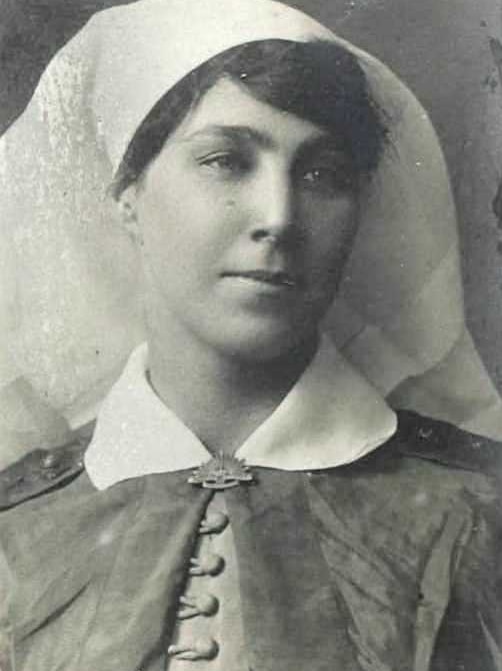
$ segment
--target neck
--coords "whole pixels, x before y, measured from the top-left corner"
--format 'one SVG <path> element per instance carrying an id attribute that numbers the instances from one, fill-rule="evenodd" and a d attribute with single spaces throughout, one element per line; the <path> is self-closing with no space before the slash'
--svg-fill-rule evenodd
<path id="1" fill-rule="evenodd" d="M 150 381 L 157 394 L 199 438 L 210 451 L 233 454 L 253 431 L 270 415 L 296 382 L 311 360 L 317 347 L 317 337 L 270 361 L 250 362 L 223 354 L 183 332 L 171 322 L 170 328 L 161 332 L 150 328 L 149 345 L 149 369 Z"/>

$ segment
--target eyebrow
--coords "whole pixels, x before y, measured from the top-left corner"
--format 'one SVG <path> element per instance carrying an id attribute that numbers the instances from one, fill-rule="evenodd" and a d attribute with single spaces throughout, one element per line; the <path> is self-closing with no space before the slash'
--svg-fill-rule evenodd
<path id="1" fill-rule="evenodd" d="M 271 137 L 249 126 L 237 125 L 228 125 L 210 124 L 182 138 L 182 142 L 188 142 L 195 139 L 206 136 L 219 136 L 234 140 L 240 140 L 252 141 L 259 145 L 267 148 L 272 147 L 274 143 Z"/>
<path id="2" fill-rule="evenodd" d="M 210 124 L 182 138 L 181 142 L 189 142 L 195 139 L 206 136 L 218 136 L 236 141 L 240 141 L 244 140 L 253 142 L 259 146 L 267 149 L 275 147 L 275 141 L 267 134 L 259 131 L 249 126 L 241 125 L 230 125 Z M 307 140 L 301 148 L 303 150 L 317 147 L 320 144 L 328 149 L 337 150 L 342 149 L 328 131 L 322 131 L 320 135 Z"/>

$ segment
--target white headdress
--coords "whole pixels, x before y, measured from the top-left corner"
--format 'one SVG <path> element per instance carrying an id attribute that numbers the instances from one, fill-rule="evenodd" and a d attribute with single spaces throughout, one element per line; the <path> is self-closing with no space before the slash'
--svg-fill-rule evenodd
<path id="1" fill-rule="evenodd" d="M 428 117 L 411 92 L 385 66 L 297 10 L 266 0 L 142 0 L 98 13 L 50 62 L 27 109 L 0 141 L 1 300 L 0 309 L 0 373 L 0 441 L 5 455 L 16 450 L 54 443 L 87 418 L 118 373 L 132 346 L 143 338 L 135 250 L 117 220 L 117 210 L 108 192 L 112 177 L 135 130 L 159 98 L 192 69 L 223 50 L 250 41 L 275 38 L 303 41 L 322 38 L 335 41 L 354 53 L 365 70 L 373 96 L 389 114 L 390 142 L 363 207 L 363 222 L 342 287 L 325 325 L 344 352 L 393 403 L 445 418 L 492 436 L 502 436 L 501 403 L 474 349 L 464 322 L 454 207 L 443 157 Z"/>

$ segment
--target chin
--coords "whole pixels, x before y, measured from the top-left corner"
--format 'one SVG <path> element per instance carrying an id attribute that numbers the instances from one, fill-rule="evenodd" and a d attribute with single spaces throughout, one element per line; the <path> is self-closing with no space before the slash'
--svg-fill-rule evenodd
<path id="1" fill-rule="evenodd" d="M 220 352 L 237 359 L 248 362 L 265 362 L 277 359 L 303 346 L 309 347 L 313 339 L 317 339 L 318 335 L 317 322 L 311 322 L 307 325 L 277 323 L 264 325 L 248 324 L 239 328 L 230 329 L 226 332 L 220 329 L 217 340 L 212 342 Z"/>

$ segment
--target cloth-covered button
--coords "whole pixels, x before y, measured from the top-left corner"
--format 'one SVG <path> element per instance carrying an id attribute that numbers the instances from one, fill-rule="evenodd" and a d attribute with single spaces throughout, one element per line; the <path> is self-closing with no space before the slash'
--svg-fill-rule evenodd
<path id="1" fill-rule="evenodd" d="M 176 659 L 191 660 L 209 660 L 213 659 L 217 656 L 219 649 L 217 642 L 213 639 L 208 637 L 199 638 L 192 642 L 173 644 L 169 646 L 167 652 L 170 657 L 175 657 Z"/>
<path id="2" fill-rule="evenodd" d="M 213 615 L 218 611 L 219 603 L 216 597 L 210 594 L 195 595 L 197 596 L 187 595 L 180 597 L 180 603 L 181 605 L 177 613 L 177 619 L 187 619 L 195 616 L 202 615 L 208 617 Z"/>
<path id="3" fill-rule="evenodd" d="M 203 534 L 218 533 L 222 531 L 227 526 L 228 522 L 228 517 L 225 513 L 221 512 L 216 512 L 208 515 L 201 522 L 199 528 L 199 533 Z"/>
<path id="4" fill-rule="evenodd" d="M 41 458 L 41 465 L 43 469 L 52 469 L 58 465 L 59 460 L 56 454 L 52 452 L 48 452 Z"/>
<path id="5" fill-rule="evenodd" d="M 189 574 L 194 576 L 207 575 L 216 575 L 220 573 L 224 566 L 224 561 L 222 557 L 213 553 L 208 553 L 199 558 L 191 558 L 190 560 L 191 566 L 189 570 Z"/>

